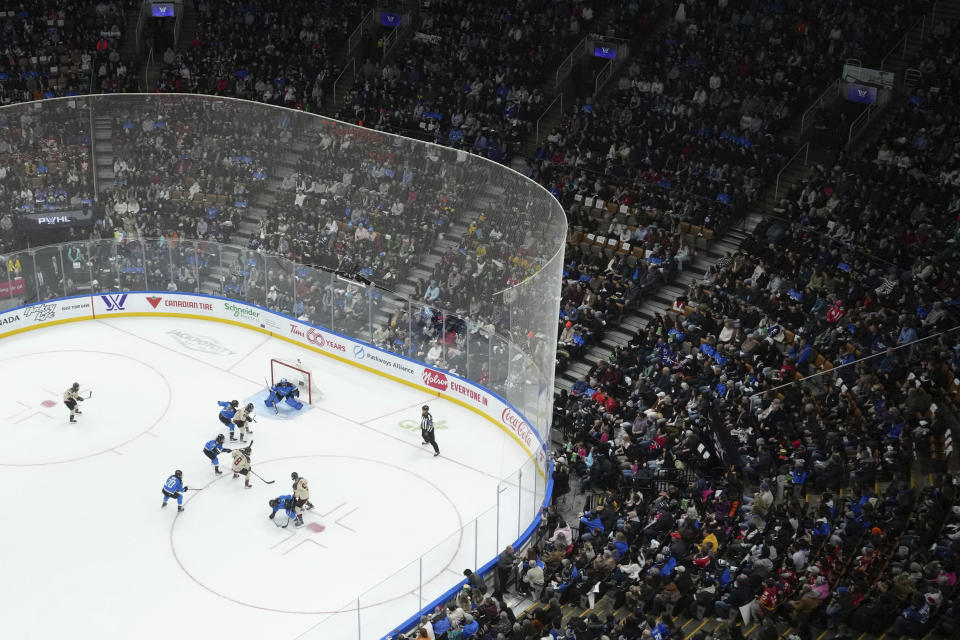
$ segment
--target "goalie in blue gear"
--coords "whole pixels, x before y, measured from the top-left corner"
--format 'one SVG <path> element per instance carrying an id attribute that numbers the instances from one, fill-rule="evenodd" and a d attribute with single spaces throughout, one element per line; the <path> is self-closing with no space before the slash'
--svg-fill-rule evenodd
<path id="1" fill-rule="evenodd" d="M 177 499 L 178 508 L 178 512 L 185 511 L 182 505 L 183 499 L 182 493 L 188 490 L 188 487 L 182 484 L 182 471 L 176 470 L 174 474 L 168 477 L 162 489 L 163 498 L 162 507 L 166 507 L 168 499 L 173 498 Z"/>
<path id="2" fill-rule="evenodd" d="M 282 378 L 279 382 L 270 388 L 268 397 L 265 401 L 265 406 L 274 408 L 277 410 L 275 405 L 282 401 L 297 410 L 302 410 L 303 404 L 298 400 L 299 394 L 299 390 L 296 384 L 290 382 Z"/>
<path id="3" fill-rule="evenodd" d="M 297 526 L 300 526 L 299 522 L 294 511 L 295 505 L 295 501 L 292 495 L 281 495 L 274 499 L 271 499 L 268 504 L 272 509 L 272 513 L 268 516 L 272 521 L 279 510 L 284 510 L 288 518 L 287 522 L 282 524 L 275 522 L 278 526 L 287 527 L 290 520 L 298 522 Z"/>

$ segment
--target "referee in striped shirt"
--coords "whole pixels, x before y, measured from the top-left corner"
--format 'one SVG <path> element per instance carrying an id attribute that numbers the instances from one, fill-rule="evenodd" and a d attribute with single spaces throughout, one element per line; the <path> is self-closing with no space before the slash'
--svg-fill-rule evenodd
<path id="1" fill-rule="evenodd" d="M 435 450 L 434 457 L 439 456 L 439 448 L 436 442 L 433 418 L 429 411 L 429 405 L 423 405 L 420 425 L 423 445 L 431 444 Z"/>

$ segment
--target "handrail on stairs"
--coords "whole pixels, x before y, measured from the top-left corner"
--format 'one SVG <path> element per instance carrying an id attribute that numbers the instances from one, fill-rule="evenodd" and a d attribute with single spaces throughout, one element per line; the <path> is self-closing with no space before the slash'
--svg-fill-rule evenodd
<path id="1" fill-rule="evenodd" d="M 346 49 L 347 55 L 351 55 L 353 51 L 361 42 L 368 22 L 372 24 L 374 17 L 374 13 L 372 9 L 363 16 L 359 24 L 351 33 L 347 40 L 347 45 Z"/>
<path id="2" fill-rule="evenodd" d="M 184 13 L 183 9 L 183 5 L 180 5 L 180 10 L 177 11 L 175 16 L 174 37 L 174 51 L 178 51 L 178 46 L 183 18 Z"/>
<path id="3" fill-rule="evenodd" d="M 910 26 L 903 35 L 882 59 L 879 68 L 883 72 L 891 57 L 900 51 L 900 61 L 904 62 L 906 57 L 906 53 L 910 40 L 911 35 L 919 26 L 920 34 L 919 32 L 920 43 L 925 40 L 928 22 L 932 30 L 939 3 L 935 2 L 929 14 L 926 14 Z"/>
<path id="4" fill-rule="evenodd" d="M 537 120 L 535 124 L 535 139 L 538 146 L 541 140 L 540 128 L 541 122 L 551 111 L 556 103 L 559 101 L 559 108 L 562 115 L 563 111 L 563 92 L 559 92 L 555 98 L 550 103 Z"/>
<path id="5" fill-rule="evenodd" d="M 848 137 L 846 148 L 849 149 L 863 133 L 870 122 L 874 120 L 884 109 L 889 102 L 894 92 L 889 91 L 878 92 L 877 102 L 872 104 L 857 117 L 851 124 L 849 128 Z"/>
<path id="6" fill-rule="evenodd" d="M 840 90 L 840 78 L 837 78 L 820 94 L 806 110 L 801 117 L 799 136 L 801 139 L 808 129 L 813 123 L 813 118 L 816 109 L 822 106 L 829 98 L 833 94 L 839 94 Z"/>
<path id="7" fill-rule="evenodd" d="M 143 27 L 146 17 L 147 8 L 147 3 L 141 3 L 135 32 L 136 54 L 139 56 L 142 46 L 142 37 Z"/>
<path id="8" fill-rule="evenodd" d="M 778 173 L 776 179 L 774 197 L 774 201 L 779 201 L 781 176 L 787 169 L 791 167 L 796 160 L 803 154 L 803 166 L 807 166 L 809 155 L 809 149 L 810 143 L 807 142 L 797 150 L 797 151 L 784 165 Z"/>
<path id="9" fill-rule="evenodd" d="M 337 98 L 337 85 L 341 80 L 348 68 L 351 69 L 353 76 L 356 77 L 356 58 L 352 56 L 344 66 L 340 73 L 334 81 L 332 88 L 332 92 L 334 103 L 334 111 L 339 105 Z"/>
<path id="10" fill-rule="evenodd" d="M 555 75 L 555 80 L 554 87 L 557 88 L 566 78 L 571 73 L 578 52 L 586 47 L 587 38 L 585 37 L 577 44 L 571 52 L 558 66 Z"/>

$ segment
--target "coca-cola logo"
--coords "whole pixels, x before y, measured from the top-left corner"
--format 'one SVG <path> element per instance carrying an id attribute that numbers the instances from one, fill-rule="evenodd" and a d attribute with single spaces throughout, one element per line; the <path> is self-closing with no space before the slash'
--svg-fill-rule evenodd
<path id="1" fill-rule="evenodd" d="M 428 386 L 442 391 L 446 391 L 448 386 L 448 382 L 444 373 L 427 368 L 425 368 L 422 375 L 423 382 Z"/>
<path id="2" fill-rule="evenodd" d="M 525 445 L 531 445 L 531 436 L 530 429 L 526 422 L 510 408 L 506 407 L 503 411 L 501 417 L 502 422 L 512 430 Z"/>

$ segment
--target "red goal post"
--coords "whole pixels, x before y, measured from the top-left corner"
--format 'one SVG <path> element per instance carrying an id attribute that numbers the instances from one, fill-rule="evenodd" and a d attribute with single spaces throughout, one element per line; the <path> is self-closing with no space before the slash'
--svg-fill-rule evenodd
<path id="1" fill-rule="evenodd" d="M 300 400 L 312 405 L 312 396 L 314 385 L 312 378 L 312 373 L 307 369 L 298 361 L 294 363 L 274 358 L 270 360 L 270 369 L 271 375 L 270 382 L 271 386 L 277 384 L 281 379 L 285 379 L 296 384 L 300 391 Z"/>

